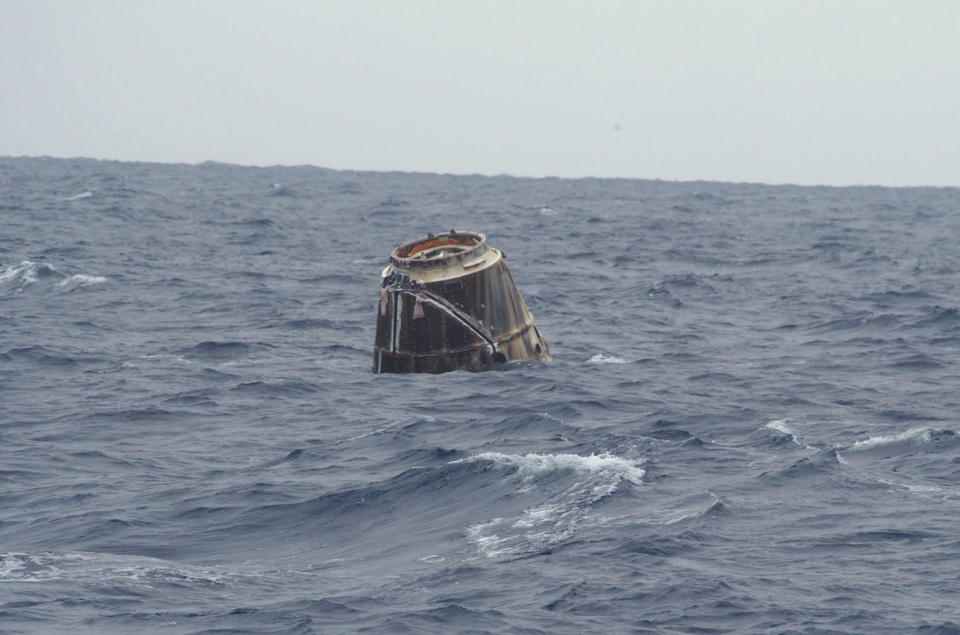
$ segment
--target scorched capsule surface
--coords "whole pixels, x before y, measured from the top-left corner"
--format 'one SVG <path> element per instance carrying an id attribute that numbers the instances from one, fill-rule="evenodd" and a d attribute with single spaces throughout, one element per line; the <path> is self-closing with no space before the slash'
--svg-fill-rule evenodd
<path id="1" fill-rule="evenodd" d="M 484 234 L 452 230 L 447 233 L 407 242 L 393 249 L 388 266 L 382 271 L 373 364 L 374 373 L 443 372 L 455 370 L 484 370 L 511 360 L 552 360 L 547 344 L 539 332 L 505 263 L 501 252 L 489 246 Z"/>

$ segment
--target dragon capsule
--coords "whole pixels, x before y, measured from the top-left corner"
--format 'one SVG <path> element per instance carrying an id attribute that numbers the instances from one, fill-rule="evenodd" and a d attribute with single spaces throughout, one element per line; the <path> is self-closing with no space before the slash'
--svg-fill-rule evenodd
<path id="1" fill-rule="evenodd" d="M 382 271 L 373 363 L 374 373 L 440 373 L 455 370 L 483 370 L 514 360 L 552 360 L 548 346 L 539 331 L 507 267 L 502 253 L 487 244 L 485 234 L 452 230 L 447 233 L 402 243 L 391 252 L 389 265 Z"/>

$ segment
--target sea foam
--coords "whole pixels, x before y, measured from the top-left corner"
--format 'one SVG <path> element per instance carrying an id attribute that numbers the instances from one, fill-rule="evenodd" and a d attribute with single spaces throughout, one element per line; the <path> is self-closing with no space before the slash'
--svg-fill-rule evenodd
<path id="1" fill-rule="evenodd" d="M 629 460 L 610 454 L 584 456 L 569 454 L 537 454 L 515 455 L 487 452 L 451 463 L 488 461 L 497 466 L 508 468 L 517 480 L 515 495 L 520 495 L 533 504 L 520 511 L 473 524 L 466 529 L 467 536 L 485 558 L 538 552 L 570 539 L 589 518 L 592 506 L 615 492 L 623 481 L 641 485 L 645 471 L 641 466 L 642 460 Z"/>
<path id="2" fill-rule="evenodd" d="M 459 459 L 452 463 L 479 461 L 488 461 L 517 468 L 520 476 L 526 480 L 548 472 L 563 470 L 570 470 L 587 474 L 604 474 L 636 484 L 641 484 L 645 471 L 640 465 L 643 461 L 632 461 L 607 453 L 585 456 L 570 454 L 536 454 L 514 455 L 491 452 L 486 452 L 463 459 Z"/>

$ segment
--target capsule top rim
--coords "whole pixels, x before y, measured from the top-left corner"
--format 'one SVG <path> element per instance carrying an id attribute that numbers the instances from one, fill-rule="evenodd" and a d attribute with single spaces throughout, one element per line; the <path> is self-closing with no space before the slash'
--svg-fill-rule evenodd
<path id="1" fill-rule="evenodd" d="M 488 249 L 485 235 L 477 232 L 450 230 L 450 232 L 437 235 L 429 234 L 425 237 L 402 243 L 391 252 L 390 261 L 395 267 L 408 270 L 422 270 L 448 267 L 481 257 Z"/>

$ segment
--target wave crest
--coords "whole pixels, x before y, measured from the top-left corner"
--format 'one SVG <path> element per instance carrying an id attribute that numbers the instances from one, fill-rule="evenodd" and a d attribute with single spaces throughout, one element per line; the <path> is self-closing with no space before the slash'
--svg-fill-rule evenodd
<path id="1" fill-rule="evenodd" d="M 473 524 L 467 528 L 467 536 L 485 558 L 543 553 L 571 539 L 588 519 L 592 506 L 614 493 L 623 481 L 640 485 L 645 472 L 640 461 L 629 460 L 609 454 L 584 456 L 568 454 L 538 454 L 516 455 L 488 452 L 455 461 L 450 463 L 488 462 L 495 466 L 509 469 L 516 478 L 514 495 L 523 501 L 523 509 L 502 507 L 508 514 Z"/>
<path id="2" fill-rule="evenodd" d="M 517 468 L 518 474 L 525 480 L 533 479 L 540 475 L 556 471 L 569 470 L 586 474 L 604 474 L 636 484 L 641 484 L 645 471 L 640 465 L 641 461 L 631 461 L 608 453 L 594 454 L 587 456 L 568 454 L 538 454 L 514 455 L 492 452 L 487 452 L 455 461 L 454 463 L 481 461 L 491 461 L 498 464 Z"/>
<path id="3" fill-rule="evenodd" d="M 103 284 L 106 282 L 106 278 L 101 276 L 92 276 L 80 274 L 76 274 L 61 281 L 56 286 L 65 292 L 72 291 L 76 289 Z"/>
<path id="4" fill-rule="evenodd" d="M 866 451 L 903 444 L 918 444 L 929 443 L 933 441 L 933 431 L 926 428 L 915 428 L 897 434 L 876 436 L 863 440 L 857 441 L 846 450 L 849 451 Z"/>
<path id="5" fill-rule="evenodd" d="M 587 364 L 595 365 L 606 364 L 625 364 L 629 362 L 622 358 L 611 355 L 607 356 L 602 353 L 598 353 L 586 361 Z"/>
<path id="6" fill-rule="evenodd" d="M 24 260 L 16 265 L 0 266 L 0 295 L 10 295 L 20 293 L 32 285 L 42 280 L 58 280 L 55 285 L 56 290 L 63 292 L 69 292 L 79 288 L 102 284 L 107 281 L 105 277 L 80 274 L 69 276 L 62 273 L 54 266 L 49 263 Z"/>

